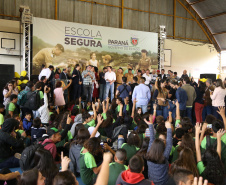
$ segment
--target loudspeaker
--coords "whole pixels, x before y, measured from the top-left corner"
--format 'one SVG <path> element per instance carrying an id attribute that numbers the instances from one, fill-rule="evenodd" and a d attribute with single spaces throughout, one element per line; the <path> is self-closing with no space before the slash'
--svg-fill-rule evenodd
<path id="1" fill-rule="evenodd" d="M 209 78 L 213 80 L 211 81 L 216 81 L 216 74 L 200 74 L 200 79 L 203 78 L 207 78 L 205 79 Z"/>
<path id="2" fill-rule="evenodd" d="M 3 103 L 3 90 L 6 84 L 14 78 L 14 74 L 15 68 L 14 70 L 15 66 L 14 65 L 0 64 L 0 103 Z"/>

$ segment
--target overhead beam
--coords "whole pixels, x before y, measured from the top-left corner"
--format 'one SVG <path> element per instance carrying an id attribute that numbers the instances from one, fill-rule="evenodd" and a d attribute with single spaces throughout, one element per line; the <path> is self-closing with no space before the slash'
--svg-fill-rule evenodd
<path id="1" fill-rule="evenodd" d="M 210 42 L 207 40 L 198 39 L 190 38 L 183 37 L 175 36 L 176 39 L 180 39 L 187 40 L 196 41 L 208 43 Z M 174 36 L 168 35 L 167 34 L 167 38 L 174 38 Z"/>
<path id="2" fill-rule="evenodd" d="M 124 21 L 123 23 L 124 19 L 124 0 L 121 0 L 121 27 L 122 29 L 124 25 Z"/>
<path id="3" fill-rule="evenodd" d="M 218 43 L 207 25 L 206 25 L 205 21 L 202 20 L 202 18 L 200 16 L 197 11 L 193 8 L 193 6 L 189 5 L 189 3 L 186 0 L 184 0 L 190 7 L 195 13 L 199 18 L 202 23 L 204 26 L 201 25 L 198 20 L 196 19 L 198 24 L 198 23 L 205 34 L 205 35 L 208 35 L 207 37 L 210 40 L 210 43 L 212 43 L 215 46 L 216 50 L 219 52 L 221 51 L 221 49 Z M 210 36 L 211 36 L 212 40 L 210 39 Z M 209 36 L 208 33 L 211 35 Z M 205 26 L 205 29 L 204 29 L 204 26 Z M 185 5 L 184 5 L 186 7 Z M 191 13 L 191 12 L 189 11 Z M 209 32 L 207 33 L 207 32 Z"/>
<path id="4" fill-rule="evenodd" d="M 165 14 L 161 13 L 148 11 L 137 9 L 126 7 L 124 6 L 123 8 L 125 9 L 132 10 L 136 11 L 143 12 L 151 14 L 155 14 L 160 15 L 173 17 L 174 15 L 169 14 Z M 91 3 L 99 5 L 103 5 L 117 8 L 121 8 L 123 7 L 121 6 L 114 5 L 103 3 L 98 2 L 87 0 L 77 0 L 81 2 Z M 186 19 L 187 20 L 193 20 L 194 22 L 194 19 L 188 18 L 186 17 L 176 16 L 176 18 Z"/>
<path id="5" fill-rule="evenodd" d="M 19 16 L 14 16 L 10 15 L 0 14 L 0 16 L 6 17 L 19 18 L 21 17 Z"/>
<path id="6" fill-rule="evenodd" d="M 216 17 L 221 16 L 226 14 L 226 12 L 222 12 L 217 14 L 216 14 L 209 16 L 208 16 L 202 19 L 204 20 Z"/>
<path id="7" fill-rule="evenodd" d="M 175 37 L 173 37 L 175 40 L 176 28 L 176 0 L 174 0 L 173 5 L 174 5 L 173 12 L 174 15 L 173 20 L 173 36 Z"/>
<path id="8" fill-rule="evenodd" d="M 58 2 L 59 1 L 55 0 L 55 20 L 57 20 L 57 16 L 58 12 L 57 13 L 58 7 Z"/>
<path id="9" fill-rule="evenodd" d="M 212 42 L 212 41 L 209 36 L 205 29 L 203 27 L 197 19 L 187 7 L 179 0 L 177 0 L 180 4 L 193 18 L 202 30 L 208 39 L 211 44 Z"/>
<path id="10" fill-rule="evenodd" d="M 199 0 L 189 3 L 189 5 L 193 5 L 204 1 L 206 0 Z"/>
<path id="11" fill-rule="evenodd" d="M 213 35 L 217 35 L 224 34 L 226 33 L 226 31 L 221 31 L 223 32 L 219 32 L 213 33 Z"/>

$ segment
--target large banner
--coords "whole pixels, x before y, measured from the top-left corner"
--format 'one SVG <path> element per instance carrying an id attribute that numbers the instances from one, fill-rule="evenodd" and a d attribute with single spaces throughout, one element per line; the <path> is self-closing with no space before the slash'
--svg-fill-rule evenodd
<path id="1" fill-rule="evenodd" d="M 158 33 L 145 32 L 130 30 L 107 27 L 97 26 L 68 22 L 39 18 L 33 18 L 33 61 L 32 74 L 36 75 L 40 73 L 42 63 L 47 66 L 52 65 L 56 67 L 63 68 L 70 66 L 74 67 L 75 64 L 80 63 L 83 69 L 89 64 L 97 66 L 100 69 L 105 66 L 111 66 L 117 69 L 121 67 L 126 70 L 129 66 L 135 69 L 149 69 L 157 68 L 158 64 L 157 56 L 158 50 Z"/>

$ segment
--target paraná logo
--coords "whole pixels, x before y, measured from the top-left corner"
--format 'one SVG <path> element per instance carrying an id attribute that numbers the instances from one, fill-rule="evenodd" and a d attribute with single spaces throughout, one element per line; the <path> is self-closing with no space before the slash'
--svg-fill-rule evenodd
<path id="1" fill-rule="evenodd" d="M 131 37 L 131 44 L 134 46 L 138 45 L 138 40 L 140 39 Z"/>

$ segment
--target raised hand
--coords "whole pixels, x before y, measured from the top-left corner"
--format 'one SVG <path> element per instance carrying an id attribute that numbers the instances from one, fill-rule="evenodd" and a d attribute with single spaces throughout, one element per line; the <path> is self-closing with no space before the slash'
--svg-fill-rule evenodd
<path id="1" fill-rule="evenodd" d="M 220 139 L 221 139 L 221 137 L 225 134 L 225 130 L 221 129 L 219 129 L 217 133 L 217 138 Z"/>
<path id="2" fill-rule="evenodd" d="M 225 107 L 221 106 L 219 107 L 218 108 L 219 111 L 217 111 L 219 115 L 220 114 L 221 116 L 225 116 Z"/>
<path id="3" fill-rule="evenodd" d="M 68 167 L 71 160 L 66 156 L 63 156 L 63 152 L 61 152 L 61 163 L 62 171 L 64 171 L 68 170 Z"/>
<path id="4" fill-rule="evenodd" d="M 197 134 L 198 133 L 199 135 L 201 128 L 201 124 L 200 123 L 196 123 L 195 129 Z"/>
<path id="5" fill-rule="evenodd" d="M 97 119 L 97 125 L 101 125 L 103 121 L 101 114 L 98 114 Z"/>
<path id="6" fill-rule="evenodd" d="M 113 155 L 109 152 L 105 152 L 107 153 L 104 153 L 103 157 L 103 161 L 105 161 L 109 163 L 112 161 Z"/>
<path id="7" fill-rule="evenodd" d="M 172 128 L 171 125 L 172 124 L 168 121 L 165 122 L 165 127 L 168 128 Z"/>
<path id="8" fill-rule="evenodd" d="M 69 113 L 67 119 L 67 124 L 70 124 L 72 120 L 69 115 Z"/>

